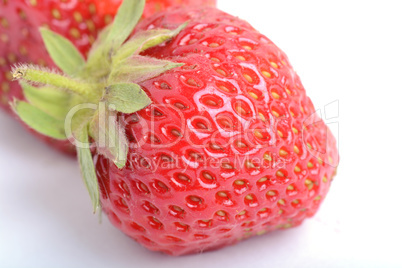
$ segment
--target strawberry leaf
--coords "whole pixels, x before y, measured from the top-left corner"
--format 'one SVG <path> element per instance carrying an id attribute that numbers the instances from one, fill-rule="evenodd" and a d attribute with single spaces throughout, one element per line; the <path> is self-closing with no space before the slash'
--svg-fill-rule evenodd
<path id="1" fill-rule="evenodd" d="M 42 27 L 40 31 L 47 50 L 55 64 L 63 71 L 67 74 L 73 76 L 78 73 L 80 69 L 85 65 L 85 61 L 82 55 L 70 41 L 62 36 L 52 31 Z"/>
<path id="2" fill-rule="evenodd" d="M 103 155 L 113 162 L 118 168 L 122 168 L 126 165 L 128 150 L 128 141 L 124 133 L 124 129 L 121 122 L 119 122 L 117 117 L 117 113 L 106 109 L 106 103 L 101 103 L 99 109 L 93 118 L 92 122 L 90 124 L 90 129 L 91 137 L 95 140 L 97 147 L 97 152 Z"/>
<path id="3" fill-rule="evenodd" d="M 127 0 L 122 3 L 112 24 L 102 31 L 98 37 L 94 45 L 89 53 L 88 61 L 84 68 L 82 73 L 84 77 L 94 77 L 98 79 L 108 75 L 111 67 L 111 58 L 121 46 L 131 33 L 141 17 L 145 4 L 145 0 Z"/>
<path id="4" fill-rule="evenodd" d="M 38 88 L 23 82 L 19 82 L 23 90 L 25 98 L 27 99 L 29 103 L 50 115 L 60 120 L 64 119 L 68 111 L 68 109 L 71 99 L 71 95 L 65 92 L 56 90 L 52 87 L 44 87 Z"/>
<path id="5" fill-rule="evenodd" d="M 94 165 L 91 152 L 89 146 L 88 136 L 88 132 L 87 128 L 83 128 L 79 136 L 80 142 L 82 146 L 77 146 L 77 153 L 83 179 L 90 196 L 93 206 L 93 210 L 95 214 L 100 205 L 100 200 L 99 187 L 97 179 Z"/>
<path id="6" fill-rule="evenodd" d="M 110 86 L 106 88 L 106 92 L 104 98 L 108 105 L 112 105 L 112 106 L 116 111 L 126 113 L 128 114 L 136 112 L 144 108 L 149 105 L 151 101 L 144 91 L 143 91 L 139 85 L 131 83 L 132 84 L 115 84 Z"/>
<path id="7" fill-rule="evenodd" d="M 138 22 L 142 15 L 144 8 L 145 4 L 145 0 L 132 0 L 130 1 L 123 1 L 120 7 L 113 23 L 109 34 L 107 38 L 106 43 L 112 44 L 113 51 L 120 47 L 123 43 L 129 36 Z"/>
<path id="8" fill-rule="evenodd" d="M 162 29 L 150 30 L 146 31 L 142 31 L 136 34 L 121 47 L 113 58 L 113 62 L 116 64 L 134 54 L 137 55 L 143 51 L 147 49 L 158 45 L 174 37 L 182 30 L 186 27 L 188 23 L 186 22 L 174 30 Z"/>
<path id="9" fill-rule="evenodd" d="M 184 64 L 168 61 L 155 59 L 155 58 L 148 57 L 136 55 L 132 57 L 128 58 L 113 68 L 109 77 L 109 84 L 117 83 L 125 81 L 138 83 L 160 75 L 168 70 L 182 66 Z"/>
<path id="10" fill-rule="evenodd" d="M 89 103 L 85 103 L 81 104 L 75 106 L 70 109 L 66 117 L 65 121 L 66 135 L 69 137 L 78 137 L 83 130 L 87 128 L 89 124 L 92 120 L 95 115 L 99 105 Z"/>
<path id="11" fill-rule="evenodd" d="M 15 112 L 20 118 L 21 120 L 33 129 L 40 133 L 58 140 L 63 140 L 67 139 L 64 129 L 64 121 L 54 118 L 38 108 L 32 105 L 22 101 L 15 100 L 12 104 L 12 107 Z"/>

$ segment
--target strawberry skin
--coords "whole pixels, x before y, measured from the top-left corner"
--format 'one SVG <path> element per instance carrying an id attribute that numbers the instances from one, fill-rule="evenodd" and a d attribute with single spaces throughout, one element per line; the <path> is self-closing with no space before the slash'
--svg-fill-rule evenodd
<path id="1" fill-rule="evenodd" d="M 93 0 L 65 1 L 43 0 L 0 0 L 0 107 L 11 113 L 9 102 L 15 98 L 23 99 L 21 87 L 16 83 L 11 82 L 11 65 L 20 62 L 31 63 L 54 68 L 55 66 L 47 53 L 38 30 L 40 26 L 46 25 L 52 30 L 68 38 L 84 56 L 88 52 L 99 31 L 111 22 L 122 0 L 97 1 Z M 148 0 L 142 17 L 147 17 L 158 11 L 177 5 L 216 5 L 216 0 L 203 1 L 199 0 Z M 32 131 L 31 132 L 54 147 L 69 154 L 75 154 L 75 149 L 67 142 L 54 140 Z"/>
<path id="2" fill-rule="evenodd" d="M 315 110 L 298 76 L 291 66 L 285 54 L 267 38 L 255 30 L 246 22 L 213 8 L 189 8 L 165 11 L 140 22 L 137 30 L 162 27 L 172 29 L 189 20 L 189 25 L 172 40 L 163 45 L 147 50 L 144 55 L 186 64 L 140 84 L 154 103 L 142 111 L 125 116 L 126 132 L 130 145 L 127 165 L 121 170 L 102 155 L 95 155 L 96 170 L 100 187 L 102 208 L 114 225 L 148 249 L 178 255 L 200 252 L 219 248 L 249 237 L 275 230 L 297 226 L 306 218 L 314 215 L 328 191 L 336 170 L 338 155 L 335 139 L 325 124 L 313 114 Z"/>

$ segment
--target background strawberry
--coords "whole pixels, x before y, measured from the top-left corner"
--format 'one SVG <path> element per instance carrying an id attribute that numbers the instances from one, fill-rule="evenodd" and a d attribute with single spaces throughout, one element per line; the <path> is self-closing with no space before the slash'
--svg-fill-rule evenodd
<path id="1" fill-rule="evenodd" d="M 95 0 L 64 1 L 43 0 L 0 0 L 0 106 L 10 113 L 9 103 L 13 98 L 22 99 L 23 95 L 21 88 L 17 83 L 11 83 L 12 78 L 10 71 L 11 65 L 20 62 L 24 62 L 36 64 L 43 66 L 55 67 L 46 50 L 38 30 L 40 26 L 45 26 L 69 39 L 79 50 L 83 55 L 87 54 L 99 31 L 111 22 L 122 0 L 93 1 Z M 147 17 L 158 11 L 177 5 L 206 5 L 215 6 L 216 0 L 203 1 L 199 0 L 148 0 L 142 17 Z M 74 148 L 67 143 L 53 140 L 34 132 L 54 147 L 66 152 L 75 154 Z"/>

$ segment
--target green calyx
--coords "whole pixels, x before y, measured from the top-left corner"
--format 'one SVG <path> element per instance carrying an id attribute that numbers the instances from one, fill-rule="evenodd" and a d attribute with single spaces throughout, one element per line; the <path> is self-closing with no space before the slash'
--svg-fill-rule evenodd
<path id="1" fill-rule="evenodd" d="M 98 152 L 114 162 L 118 168 L 122 168 L 126 165 L 128 149 L 128 143 L 124 130 L 124 122 L 119 122 L 118 113 L 129 114 L 143 109 L 151 103 L 150 99 L 137 83 L 156 77 L 169 70 L 184 65 L 182 64 L 141 56 L 141 52 L 151 47 L 156 46 L 176 36 L 187 24 L 183 24 L 175 30 L 159 29 L 139 32 L 127 40 L 141 17 L 146 0 L 124 0 L 112 24 L 104 29 L 99 35 L 90 51 L 86 62 L 81 54 L 70 41 L 56 33 L 44 28 L 40 29 L 45 45 L 52 59 L 62 72 L 55 71 L 33 65 L 19 64 L 14 66 L 12 71 L 14 79 L 20 82 L 27 101 L 14 100 L 11 104 L 14 111 L 25 123 L 38 132 L 55 139 L 73 141 L 76 147 L 83 178 L 89 192 L 93 204 L 94 212 L 99 208 L 99 189 L 91 153 L 89 141 L 93 139 Z"/>

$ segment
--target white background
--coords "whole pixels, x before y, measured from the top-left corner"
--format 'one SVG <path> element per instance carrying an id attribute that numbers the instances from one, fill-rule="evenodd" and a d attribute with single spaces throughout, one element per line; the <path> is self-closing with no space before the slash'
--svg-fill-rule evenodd
<path id="1" fill-rule="evenodd" d="M 221 250 L 198 255 L 175 258 L 147 251 L 113 227 L 106 219 L 100 225 L 92 214 L 89 198 L 83 185 L 74 159 L 67 158 L 48 148 L 26 133 L 24 129 L 8 116 L 0 113 L 0 267 L 176 267 L 267 267 L 402 267 L 401 249 L 402 179 L 401 103 L 402 91 L 402 21 L 400 1 L 357 1 L 283 0 L 279 1 L 257 0 L 220 0 L 219 8 L 247 20 L 286 52 L 318 109 L 334 101 L 339 100 L 339 144 L 341 163 L 330 192 L 316 216 L 306 221 L 301 227 L 257 237 Z"/>

